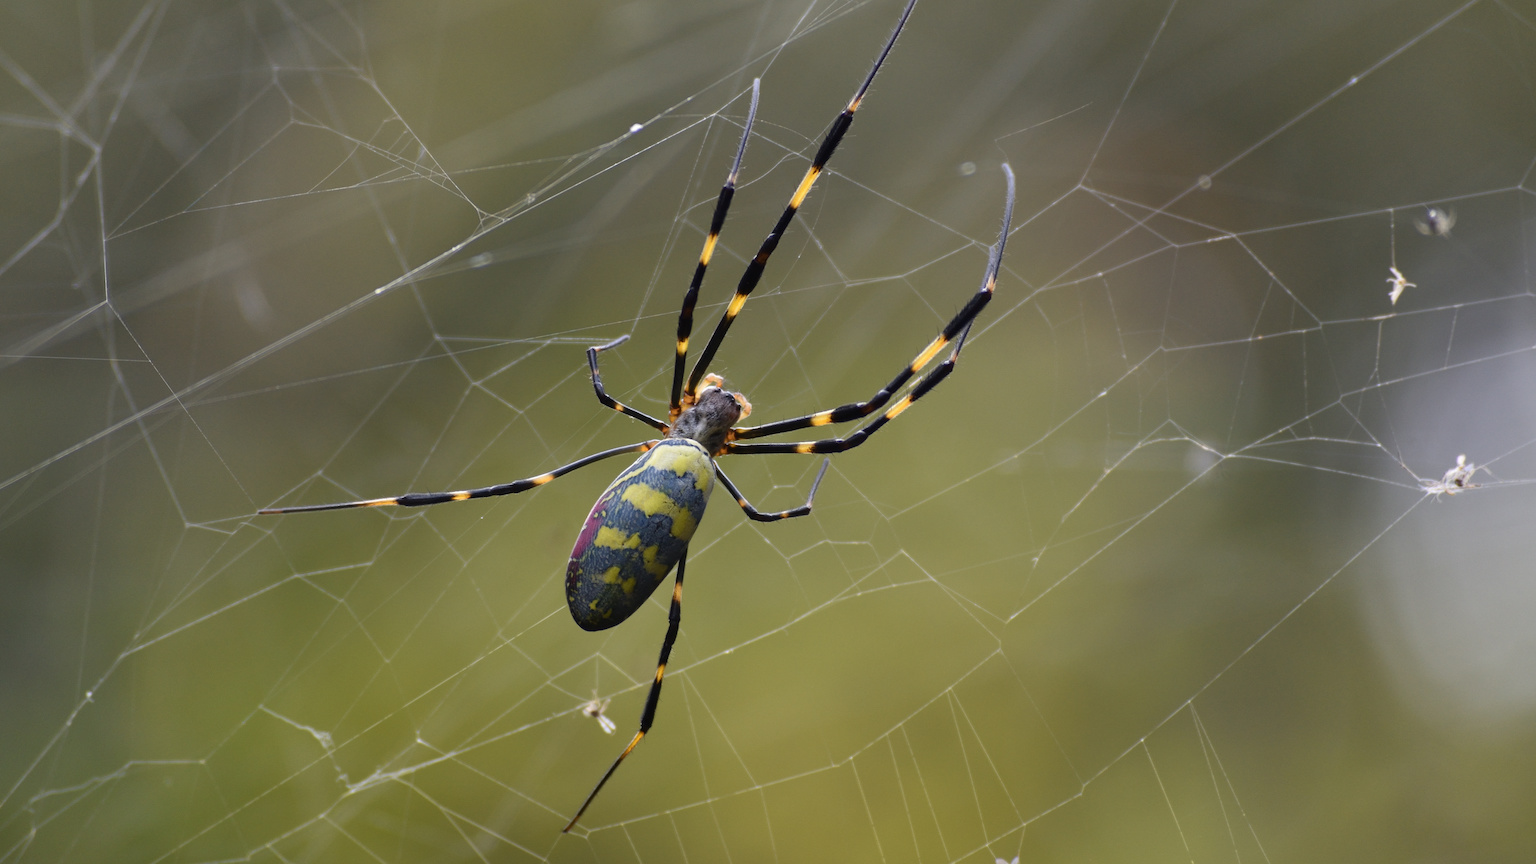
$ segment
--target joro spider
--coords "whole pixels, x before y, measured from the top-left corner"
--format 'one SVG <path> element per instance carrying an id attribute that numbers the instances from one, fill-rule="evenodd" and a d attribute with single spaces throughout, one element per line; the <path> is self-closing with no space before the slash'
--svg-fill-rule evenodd
<path id="1" fill-rule="evenodd" d="M 569 833 L 615 771 L 653 726 L 667 662 L 679 631 L 687 547 L 702 516 L 716 477 L 750 519 L 767 522 L 807 515 L 830 460 L 825 459 L 802 506 L 778 512 L 761 512 L 749 503 L 714 460 L 723 454 L 832 454 L 857 447 L 945 379 L 956 364 L 972 324 L 993 294 L 1012 215 L 1015 191 L 1014 174 L 1005 162 L 1006 193 L 1001 232 L 991 251 L 981 287 L 915 358 L 868 400 L 758 426 L 735 426 L 752 408 L 742 393 L 726 391 L 722 377 L 704 372 L 762 276 L 766 263 L 852 122 L 855 113 L 917 2 L 909 0 L 896 26 L 855 95 L 831 125 L 786 208 L 743 273 L 735 293 L 685 381 L 684 373 L 697 295 L 728 211 L 757 110 L 760 82 L 754 79 L 751 104 L 731 169 L 719 195 L 703 249 L 679 313 L 673 378 L 667 418 L 664 422 L 607 395 L 599 374 L 598 355 L 627 341 L 628 335 L 587 350 L 592 385 L 601 404 L 654 427 L 664 437 L 598 452 L 539 475 L 502 484 L 452 492 L 411 493 L 395 497 L 326 504 L 262 509 L 260 515 L 385 506 L 421 506 L 525 492 L 590 464 L 626 453 L 643 453 L 598 497 L 581 530 L 568 563 L 566 583 L 567 604 L 577 624 L 590 632 L 615 626 L 636 612 L 676 565 L 666 634 L 637 732 L 597 783 L 563 831 Z M 874 413 L 952 343 L 948 357 L 924 375 L 890 407 L 848 435 L 811 441 L 744 444 L 751 439 L 862 419 Z"/>

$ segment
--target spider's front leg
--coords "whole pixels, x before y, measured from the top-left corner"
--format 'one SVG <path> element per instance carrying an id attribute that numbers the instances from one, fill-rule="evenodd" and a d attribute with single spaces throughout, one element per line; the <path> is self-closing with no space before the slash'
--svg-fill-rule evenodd
<path id="1" fill-rule="evenodd" d="M 706 239 L 679 314 L 677 330 L 673 380 L 669 404 L 669 418 L 673 423 L 686 407 L 692 406 L 694 391 L 691 387 L 685 397 L 683 390 L 686 362 L 693 321 L 693 314 L 700 288 L 722 229 L 733 198 L 741 166 L 759 103 L 760 79 L 753 79 L 752 98 L 735 159 L 719 194 Z"/>
<path id="2" fill-rule="evenodd" d="M 887 384 L 866 401 L 846 404 L 833 409 L 754 427 L 738 427 L 732 430 L 727 446 L 729 453 L 836 453 L 857 447 L 876 431 L 940 383 L 953 370 L 971 326 L 993 296 L 1011 221 L 1015 198 L 1015 178 L 1010 166 L 1004 162 L 1002 166 L 1006 180 L 1006 194 L 1002 225 L 997 241 L 990 251 L 988 263 L 980 288 L 929 344 Z M 874 420 L 847 436 L 816 441 L 771 443 L 738 443 L 744 440 L 859 419 L 879 410 L 895 392 L 952 343 L 953 347 L 948 358 L 920 379 L 913 389 Z"/>

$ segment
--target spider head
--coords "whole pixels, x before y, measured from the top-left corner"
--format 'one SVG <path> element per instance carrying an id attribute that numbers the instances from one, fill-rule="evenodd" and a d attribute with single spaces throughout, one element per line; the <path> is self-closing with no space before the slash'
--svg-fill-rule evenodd
<path id="1" fill-rule="evenodd" d="M 688 438 L 701 443 L 713 456 L 722 453 L 731 427 L 740 419 L 747 416 L 751 410 L 750 404 L 742 394 L 722 388 L 723 380 L 717 375 L 710 374 L 704 380 L 705 386 L 699 390 L 691 405 L 681 413 L 667 437 Z"/>

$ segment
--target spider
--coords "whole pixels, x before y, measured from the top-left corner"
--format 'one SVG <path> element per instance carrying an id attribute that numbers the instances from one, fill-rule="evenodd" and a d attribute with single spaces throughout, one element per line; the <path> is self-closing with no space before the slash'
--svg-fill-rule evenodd
<path id="1" fill-rule="evenodd" d="M 570 832 L 615 771 L 653 726 L 667 663 L 679 631 L 687 549 L 717 478 L 751 520 L 768 522 L 807 515 L 830 461 L 825 459 L 802 506 L 778 512 L 763 512 L 751 505 L 714 460 L 723 454 L 832 454 L 855 448 L 944 380 L 954 368 L 972 324 L 993 294 L 1012 215 L 1016 183 L 1011 169 L 1005 162 L 1006 193 L 1001 232 L 991 251 L 980 288 L 927 346 L 869 399 L 810 414 L 757 426 L 735 426 L 752 408 L 743 394 L 726 390 L 722 377 L 705 371 L 765 270 L 768 260 L 849 127 L 856 112 L 917 2 L 909 0 L 896 26 L 853 98 L 831 124 L 789 203 L 743 273 L 734 294 L 690 372 L 684 376 L 694 311 L 700 287 L 728 212 L 758 106 L 760 81 L 753 81 L 751 102 L 736 155 L 718 198 L 704 245 L 679 313 L 668 414 L 664 421 L 620 402 L 606 392 L 599 373 L 598 355 L 627 341 L 628 335 L 586 350 L 595 395 L 603 405 L 653 427 L 663 437 L 598 452 L 539 475 L 497 485 L 440 493 L 412 493 L 390 498 L 263 509 L 265 515 L 366 507 L 421 506 L 525 492 L 593 463 L 626 453 L 643 453 L 602 492 L 581 529 L 567 566 L 566 593 L 571 615 L 584 630 L 601 630 L 620 624 L 641 606 L 676 566 L 666 634 L 637 732 L 597 783 L 563 831 Z M 752 439 L 857 420 L 881 413 L 845 436 L 806 441 L 753 443 Z M 949 345 L 949 357 L 926 372 L 887 409 L 886 404 Z"/>

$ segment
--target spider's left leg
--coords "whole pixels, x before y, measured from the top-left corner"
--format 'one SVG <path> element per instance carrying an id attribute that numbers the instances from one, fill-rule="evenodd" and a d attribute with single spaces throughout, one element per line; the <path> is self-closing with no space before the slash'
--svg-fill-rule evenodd
<path id="1" fill-rule="evenodd" d="M 855 113 L 909 18 L 917 0 L 910 0 L 867 76 L 846 107 L 831 124 L 804 176 L 785 209 L 741 277 L 737 289 L 690 374 L 684 393 L 685 399 L 696 393 L 708 367 L 731 325 L 760 280 L 767 262 L 827 163 L 851 125 Z"/>
<path id="2" fill-rule="evenodd" d="M 638 730 L 626 748 L 622 751 L 599 781 L 562 832 L 570 832 L 615 771 L 651 728 L 655 717 L 666 667 L 680 628 L 681 608 L 681 599 L 686 560 L 686 549 L 683 556 L 679 559 L 669 613 L 669 622 L 662 646 L 654 679 L 649 692 Z"/>
<path id="3" fill-rule="evenodd" d="M 626 334 L 604 345 L 590 347 L 587 352 L 591 377 L 597 397 L 603 405 L 647 424 L 664 433 L 670 429 L 668 424 L 634 408 L 621 403 L 607 394 L 600 377 L 598 366 L 598 353 L 618 346 L 627 341 L 630 336 Z"/>
<path id="4" fill-rule="evenodd" d="M 447 492 L 425 493 L 410 493 L 400 496 L 325 504 L 260 509 L 257 515 L 274 515 L 344 509 L 396 506 L 415 507 L 521 493 L 545 484 L 566 474 L 601 460 L 627 453 L 647 451 L 660 442 L 652 440 L 610 449 L 584 457 L 540 475 L 497 485 Z"/>
<path id="5" fill-rule="evenodd" d="M 736 155 L 727 178 L 720 192 L 707 236 L 691 282 L 679 313 L 674 373 L 669 405 L 669 419 L 675 422 L 683 409 L 682 391 L 688 346 L 693 322 L 693 313 L 701 284 L 710 261 L 733 197 L 740 169 L 759 103 L 760 79 L 754 79 L 751 102 Z"/>
<path id="6" fill-rule="evenodd" d="M 1002 227 L 996 244 L 991 250 L 987 269 L 980 288 L 934 339 L 890 382 L 866 401 L 846 404 L 832 409 L 755 427 L 739 427 L 732 430 L 728 453 L 838 452 L 855 446 L 941 381 L 954 366 L 972 323 L 992 297 L 1011 221 L 1015 195 L 1015 180 L 1011 167 L 1003 163 L 1007 187 Z M 917 384 L 910 393 L 874 421 L 844 439 L 829 439 L 824 441 L 772 444 L 736 444 L 737 440 L 754 438 L 853 420 L 869 415 L 883 406 L 895 392 L 930 362 L 951 340 L 955 343 L 951 355 Z"/>
<path id="7" fill-rule="evenodd" d="M 726 489 L 733 497 L 749 518 L 753 520 L 767 522 L 809 515 L 818 488 L 830 464 L 830 459 L 824 461 L 810 489 L 806 502 L 801 506 L 783 511 L 765 513 L 756 509 L 740 492 L 719 467 L 717 462 L 715 466 L 716 474 Z"/>

